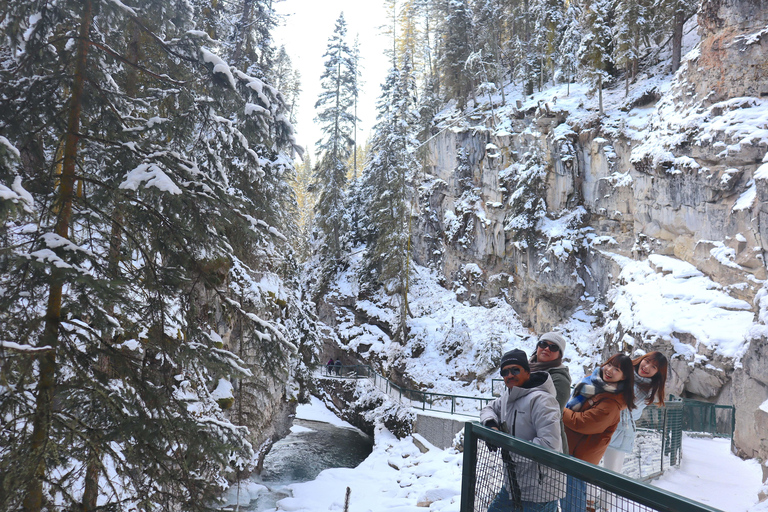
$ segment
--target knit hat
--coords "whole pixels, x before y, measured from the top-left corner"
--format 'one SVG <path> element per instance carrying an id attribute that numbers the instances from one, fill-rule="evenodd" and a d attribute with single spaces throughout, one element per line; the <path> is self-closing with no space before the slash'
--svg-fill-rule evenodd
<path id="1" fill-rule="evenodd" d="M 501 361 L 500 367 L 502 370 L 505 366 L 512 365 L 518 365 L 528 372 L 530 372 L 530 366 L 529 368 L 528 358 L 526 354 L 523 350 L 518 349 L 514 349 L 503 354 Z"/>
<path id="2" fill-rule="evenodd" d="M 551 342 L 555 344 L 559 347 L 561 354 L 563 354 L 567 343 L 565 339 L 561 334 L 554 332 L 549 332 L 542 335 L 539 339 L 539 341 L 546 341 Z"/>

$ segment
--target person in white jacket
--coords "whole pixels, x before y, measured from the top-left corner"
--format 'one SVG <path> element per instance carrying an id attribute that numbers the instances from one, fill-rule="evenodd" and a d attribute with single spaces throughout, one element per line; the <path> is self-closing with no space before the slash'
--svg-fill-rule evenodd
<path id="1" fill-rule="evenodd" d="M 530 372 L 527 356 L 524 351 L 516 349 L 503 354 L 501 364 L 501 373 L 507 388 L 501 397 L 488 404 L 480 413 L 480 422 L 487 426 L 560 453 L 562 447 L 561 430 L 561 414 L 554 385 L 548 372 Z M 557 512 L 558 499 L 565 496 L 565 482 L 556 476 L 555 471 L 530 459 L 502 451 L 505 471 L 503 486 L 489 507 L 488 512 L 514 511 L 519 512 Z"/>

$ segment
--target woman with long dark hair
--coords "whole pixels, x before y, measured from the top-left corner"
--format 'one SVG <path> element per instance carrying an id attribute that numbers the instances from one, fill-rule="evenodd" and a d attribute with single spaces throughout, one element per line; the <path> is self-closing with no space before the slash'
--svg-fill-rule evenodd
<path id="1" fill-rule="evenodd" d="M 636 423 L 646 406 L 655 403 L 664 406 L 665 388 L 668 370 L 668 362 L 666 356 L 660 352 L 654 351 L 632 360 L 632 364 L 634 372 L 634 403 L 635 407 L 632 411 L 626 410 L 622 411 L 620 421 L 603 458 L 603 464 L 605 468 L 618 472 L 622 471 L 625 454 L 632 453 L 636 434 Z"/>
<path id="2" fill-rule="evenodd" d="M 623 354 L 616 354 L 578 383 L 563 412 L 563 419 L 570 455 L 590 463 L 598 465 L 620 420 L 621 410 L 634 408 L 634 372 L 631 359 Z M 569 475 L 567 479 L 567 494 L 561 504 L 563 512 L 583 512 L 587 510 L 586 483 Z"/>

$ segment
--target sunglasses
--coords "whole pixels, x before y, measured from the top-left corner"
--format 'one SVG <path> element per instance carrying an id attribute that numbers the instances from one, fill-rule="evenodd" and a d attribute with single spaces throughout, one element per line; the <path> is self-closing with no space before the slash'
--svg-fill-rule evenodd
<path id="1" fill-rule="evenodd" d="M 518 367 L 515 367 L 511 368 L 505 368 L 500 371 L 502 377 L 505 377 L 509 375 L 516 376 L 520 374 L 522 370 Z"/>
<path id="2" fill-rule="evenodd" d="M 537 345 L 538 348 L 545 349 L 549 349 L 551 353 L 552 352 L 556 352 L 560 350 L 559 346 L 555 344 L 549 343 L 545 341 L 539 341 Z"/>

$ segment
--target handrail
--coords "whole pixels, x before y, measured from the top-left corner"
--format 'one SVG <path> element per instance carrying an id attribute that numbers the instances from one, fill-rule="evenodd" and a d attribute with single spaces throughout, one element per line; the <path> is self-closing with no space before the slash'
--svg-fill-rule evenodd
<path id="1" fill-rule="evenodd" d="M 496 397 L 481 397 L 465 395 L 459 395 L 417 390 L 403 387 L 394 383 L 387 378 L 379 374 L 369 365 L 326 365 L 324 372 L 327 377 L 342 378 L 366 378 L 373 379 L 375 384 L 377 378 L 387 383 L 385 393 L 396 391 L 402 403 L 404 394 L 411 405 L 416 402 L 423 411 L 448 412 L 452 414 L 478 415 L 481 409 Z M 462 401 L 471 401 L 478 402 L 478 406 L 469 411 L 460 406 Z M 450 400 L 450 408 L 441 409 L 438 403 L 444 400 Z M 365 371 L 358 370 L 365 369 Z"/>
<path id="2" fill-rule="evenodd" d="M 478 441 L 482 440 L 487 444 L 506 450 L 521 458 L 534 461 L 559 473 L 576 476 L 583 481 L 642 506 L 661 512 L 721 512 L 714 508 L 687 498 L 643 483 L 623 475 L 540 446 L 483 426 L 476 422 L 466 422 L 464 432 L 464 452 L 460 508 L 461 512 L 470 512 L 475 510 L 475 492 L 482 479 L 493 477 L 493 473 L 477 471 L 479 465 L 484 464 L 478 459 L 480 454 Z M 490 453 L 484 449 L 483 454 Z"/>

